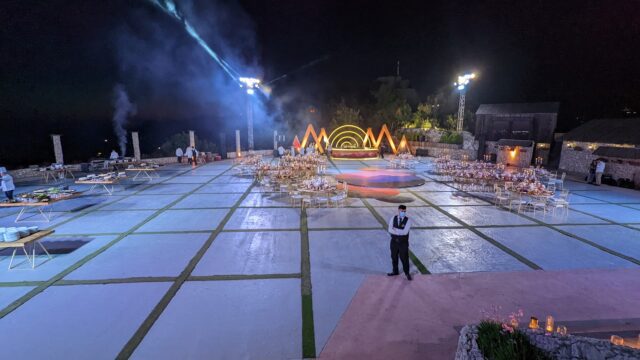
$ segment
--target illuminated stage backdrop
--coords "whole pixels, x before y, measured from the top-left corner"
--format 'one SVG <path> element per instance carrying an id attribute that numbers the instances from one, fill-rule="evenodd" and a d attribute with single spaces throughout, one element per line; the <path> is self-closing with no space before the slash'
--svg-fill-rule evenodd
<path id="1" fill-rule="evenodd" d="M 326 130 L 322 127 L 319 133 L 316 132 L 313 125 L 309 124 L 300 143 L 299 147 L 306 147 L 311 138 L 314 142 L 315 146 L 319 153 L 324 153 L 329 143 L 331 144 L 332 152 L 332 157 L 341 158 L 363 158 L 376 157 L 382 141 L 385 137 L 391 148 L 392 153 L 396 154 L 401 150 L 409 150 L 409 146 L 404 134 L 397 147 L 385 123 L 382 127 L 376 139 L 371 128 L 369 128 L 365 131 L 360 127 L 353 125 L 343 125 L 332 131 L 330 135 L 327 135 Z"/>

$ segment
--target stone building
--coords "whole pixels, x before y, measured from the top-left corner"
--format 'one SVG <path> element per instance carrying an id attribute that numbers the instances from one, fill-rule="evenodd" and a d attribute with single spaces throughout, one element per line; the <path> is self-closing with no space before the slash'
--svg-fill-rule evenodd
<path id="1" fill-rule="evenodd" d="M 559 102 L 542 102 L 540 103 L 516 103 L 494 104 L 482 104 L 475 113 L 476 125 L 475 136 L 479 143 L 478 152 L 479 157 L 487 155 L 497 158 L 500 146 L 496 143 L 500 140 L 526 140 L 533 141 L 535 147 L 530 159 L 541 159 L 542 163 L 547 163 L 557 121 Z"/>
<path id="2" fill-rule="evenodd" d="M 592 120 L 580 126 L 565 134 L 561 154 L 559 169 L 570 173 L 584 176 L 588 174 L 589 166 L 592 160 L 602 158 L 606 160 L 605 175 L 610 175 L 615 179 L 629 179 L 635 181 L 636 187 L 640 187 L 640 118 L 623 118 L 619 119 L 598 119 Z"/>

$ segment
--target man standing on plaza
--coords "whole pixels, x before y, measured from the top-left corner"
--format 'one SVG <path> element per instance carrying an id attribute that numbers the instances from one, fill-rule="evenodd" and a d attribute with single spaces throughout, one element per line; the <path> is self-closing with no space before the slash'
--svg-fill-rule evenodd
<path id="1" fill-rule="evenodd" d="M 391 273 L 386 274 L 389 276 L 394 276 L 399 275 L 398 262 L 398 257 L 402 263 L 404 272 L 408 280 L 412 280 L 412 277 L 410 273 L 409 254 L 409 235 L 411 224 L 410 220 L 406 215 L 406 206 L 401 204 L 398 208 L 398 215 L 393 216 L 389 221 L 388 230 L 391 236 L 390 246 L 392 263 L 393 268 Z"/>
<path id="2" fill-rule="evenodd" d="M 601 185 L 601 181 L 605 168 L 605 163 L 602 159 L 598 159 L 596 166 L 595 174 L 596 180 L 596 185 L 599 186 Z"/>

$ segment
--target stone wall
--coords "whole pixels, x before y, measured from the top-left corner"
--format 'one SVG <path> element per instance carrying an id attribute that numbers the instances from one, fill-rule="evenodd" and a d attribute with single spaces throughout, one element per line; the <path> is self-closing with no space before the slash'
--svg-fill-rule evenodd
<path id="1" fill-rule="evenodd" d="M 640 349 L 635 349 L 627 347 L 614 345 L 607 340 L 603 340 L 569 335 L 563 336 L 555 334 L 546 334 L 541 331 L 532 331 L 528 329 L 524 330 L 532 344 L 550 354 L 553 359 L 567 360 L 578 359 L 608 359 L 615 360 L 640 359 Z M 477 345 L 477 325 L 467 325 L 462 328 L 458 341 L 458 345 L 455 357 L 456 360 L 480 360 L 484 358 Z"/>
<path id="2" fill-rule="evenodd" d="M 456 144 L 449 144 L 426 142 L 409 142 L 412 154 L 416 155 L 416 148 L 427 149 L 429 158 L 430 157 L 450 156 L 453 159 L 462 160 L 465 154 L 468 160 L 477 160 L 477 151 L 472 149 L 463 149 L 462 145 Z"/>
<path id="3" fill-rule="evenodd" d="M 563 143 L 559 168 L 562 171 L 582 177 L 587 175 L 591 161 L 600 157 L 592 154 L 599 146 L 619 146 L 615 144 L 573 142 L 569 141 Z M 630 179 L 635 180 L 636 188 L 640 187 L 640 162 L 627 159 L 607 158 L 609 160 L 606 164 L 604 174 L 610 175 L 615 179 Z"/>

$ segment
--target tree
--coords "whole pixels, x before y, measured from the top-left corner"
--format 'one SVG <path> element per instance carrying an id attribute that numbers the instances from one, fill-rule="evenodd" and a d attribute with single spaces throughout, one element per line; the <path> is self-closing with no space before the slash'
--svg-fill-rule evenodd
<path id="1" fill-rule="evenodd" d="M 159 151 L 156 151 L 156 153 L 161 152 L 157 155 L 166 156 L 171 156 L 175 155 L 175 150 L 179 147 L 184 150 L 190 143 L 189 134 L 185 132 L 181 132 L 173 135 L 166 140 L 160 147 Z M 217 147 L 215 143 L 202 139 L 198 138 L 198 136 L 195 136 L 195 141 L 197 150 L 207 152 L 217 152 Z"/>
<path id="2" fill-rule="evenodd" d="M 380 85 L 376 90 L 371 93 L 376 101 L 374 107 L 373 122 L 372 127 L 379 128 L 386 123 L 392 132 L 405 125 L 411 121 L 411 102 L 415 105 L 417 97 L 415 90 L 411 89 L 408 81 L 396 76 L 392 77 L 382 77 L 378 79 Z"/>
<path id="3" fill-rule="evenodd" d="M 447 130 L 450 130 L 455 131 L 457 128 L 457 119 L 454 115 L 450 114 L 447 115 L 442 127 Z"/>
<path id="4" fill-rule="evenodd" d="M 421 103 L 417 106 L 417 110 L 413 113 L 411 121 L 414 128 L 428 129 L 432 128 L 437 122 L 435 115 L 436 110 L 434 110 L 438 107 L 434 105 L 427 102 Z"/>
<path id="5" fill-rule="evenodd" d="M 341 102 L 336 105 L 331 118 L 330 126 L 331 130 L 343 125 L 349 124 L 352 125 L 361 126 L 362 118 L 360 114 L 360 110 L 356 108 L 350 107 L 347 105 L 344 99 L 341 99 Z"/>

